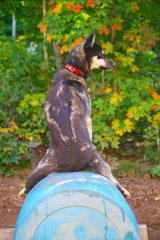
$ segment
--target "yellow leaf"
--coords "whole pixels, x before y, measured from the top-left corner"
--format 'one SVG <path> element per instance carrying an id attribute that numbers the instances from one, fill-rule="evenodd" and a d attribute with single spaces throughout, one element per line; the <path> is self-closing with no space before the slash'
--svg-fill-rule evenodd
<path id="1" fill-rule="evenodd" d="M 111 44 L 108 40 L 107 42 L 103 44 L 103 49 L 104 47 L 105 54 L 112 53 L 113 51 L 113 47 L 112 42 Z"/>
<path id="2" fill-rule="evenodd" d="M 33 100 L 29 103 L 34 107 L 39 105 L 39 101 L 35 99 L 36 100 Z"/>
<path id="3" fill-rule="evenodd" d="M 128 57 L 126 57 L 126 61 L 129 66 L 131 66 L 134 61 L 134 58 Z"/>
<path id="4" fill-rule="evenodd" d="M 160 121 L 160 113 L 158 113 L 154 115 L 153 118 L 155 121 Z"/>
<path id="5" fill-rule="evenodd" d="M 134 124 L 133 123 L 131 120 L 127 119 L 125 119 L 124 122 L 126 126 L 130 126 Z"/>
<path id="6" fill-rule="evenodd" d="M 62 4 L 58 4 L 55 6 L 56 7 L 52 9 L 52 13 L 57 14 L 61 12 L 62 8 Z"/>
<path id="7" fill-rule="evenodd" d="M 63 42 L 66 42 L 68 40 L 69 36 L 69 34 L 65 34 L 63 40 Z"/>
<path id="8" fill-rule="evenodd" d="M 23 35 L 20 35 L 18 38 L 18 40 L 23 40 L 27 38 Z"/>
<path id="9" fill-rule="evenodd" d="M 33 141 L 33 137 L 31 136 L 26 136 L 26 139 L 30 141 L 31 143 Z"/>
<path id="10" fill-rule="evenodd" d="M 68 52 L 69 49 L 68 48 L 66 44 L 65 44 L 61 47 L 60 52 L 63 56 L 64 53 Z"/>
<path id="11" fill-rule="evenodd" d="M 134 52 L 136 50 L 133 48 L 129 48 L 128 47 L 127 52 Z"/>
<path id="12" fill-rule="evenodd" d="M 139 68 L 135 65 L 134 64 L 131 68 L 131 71 L 134 72 L 134 73 L 139 71 Z"/>
<path id="13" fill-rule="evenodd" d="M 122 96 L 120 94 L 116 93 L 114 93 L 111 98 L 110 101 L 110 103 L 116 106 L 121 102 L 122 102 Z"/>
<path id="14" fill-rule="evenodd" d="M 8 132 L 8 128 L 0 128 L 0 133 L 7 133 Z"/>
<path id="15" fill-rule="evenodd" d="M 120 129 L 119 129 L 115 131 L 116 135 L 120 136 L 124 135 L 124 132 Z"/>
<path id="16" fill-rule="evenodd" d="M 111 128 L 115 130 L 118 129 L 118 128 L 120 124 L 119 119 L 114 119 L 112 122 L 112 127 Z"/>
<path id="17" fill-rule="evenodd" d="M 135 39 L 136 43 L 140 43 L 141 39 L 141 36 L 139 35 L 137 36 L 136 37 L 136 41 Z"/>
<path id="18" fill-rule="evenodd" d="M 135 113 L 139 112 L 138 111 L 137 107 L 132 106 L 134 107 L 130 107 L 128 111 L 127 116 L 129 118 L 133 118 Z"/>

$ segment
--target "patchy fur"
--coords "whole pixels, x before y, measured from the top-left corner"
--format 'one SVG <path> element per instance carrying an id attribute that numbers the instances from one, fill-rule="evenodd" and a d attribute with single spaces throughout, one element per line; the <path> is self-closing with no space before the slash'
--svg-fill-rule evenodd
<path id="1" fill-rule="evenodd" d="M 47 97 L 45 106 L 46 118 L 51 134 L 51 141 L 50 146 L 45 155 L 27 181 L 26 186 L 25 193 L 28 193 L 34 186 L 38 182 L 52 172 L 67 172 L 82 171 L 86 169 L 97 172 L 112 181 L 125 196 L 129 196 L 128 191 L 124 189 L 112 175 L 109 165 L 105 162 L 97 151 L 92 142 L 92 132 L 91 109 L 91 104 L 88 90 L 86 84 L 86 79 L 91 68 L 113 69 L 114 63 L 104 56 L 102 49 L 98 45 L 94 43 L 95 35 L 91 33 L 85 41 L 73 49 L 71 51 L 67 60 L 67 63 L 78 69 L 82 72 L 82 75 L 76 74 L 69 69 L 62 69 L 55 74 L 54 79 L 54 85 Z"/>

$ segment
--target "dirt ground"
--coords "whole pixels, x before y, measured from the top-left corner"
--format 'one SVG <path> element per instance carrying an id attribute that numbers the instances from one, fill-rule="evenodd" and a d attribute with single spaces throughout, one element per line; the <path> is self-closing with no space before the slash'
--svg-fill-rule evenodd
<path id="1" fill-rule="evenodd" d="M 132 198 L 128 200 L 129 204 L 130 204 L 139 224 L 147 224 L 149 240 L 156 240 L 160 239 L 160 180 L 152 179 L 148 176 L 140 177 L 142 176 L 136 176 L 132 177 L 120 178 L 119 180 L 127 190 L 129 190 L 132 196 Z M 19 212 L 21 208 L 23 201 L 18 199 L 17 195 L 20 189 L 22 189 L 23 185 L 24 184 L 28 174 L 28 172 L 23 172 L 23 174 L 14 177 L 6 178 L 0 178 L 0 228 L 14 228 L 15 223 Z"/>

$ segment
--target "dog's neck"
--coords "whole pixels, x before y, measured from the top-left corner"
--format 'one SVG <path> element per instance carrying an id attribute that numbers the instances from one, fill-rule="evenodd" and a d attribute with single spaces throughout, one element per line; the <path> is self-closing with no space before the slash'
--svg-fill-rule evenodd
<path id="1" fill-rule="evenodd" d="M 81 70 L 69 64 L 67 64 L 65 68 L 66 69 L 67 69 L 72 72 L 78 75 L 84 77 L 82 78 L 87 79 L 88 75 L 89 75 L 89 71 L 85 72 L 84 72 Z"/>
<path id="2" fill-rule="evenodd" d="M 75 67 L 69 64 L 67 64 L 65 68 L 66 69 L 67 69 L 72 72 L 83 77 L 84 77 L 84 73 L 82 71 Z"/>
<path id="3" fill-rule="evenodd" d="M 78 82 L 82 84 L 82 86 L 86 88 L 87 87 L 86 82 L 86 78 L 83 76 L 77 74 L 72 71 L 69 71 L 69 70 L 65 68 L 60 70 L 54 75 L 54 78 L 56 82 L 64 80 L 68 81 L 69 80 L 73 80 Z"/>

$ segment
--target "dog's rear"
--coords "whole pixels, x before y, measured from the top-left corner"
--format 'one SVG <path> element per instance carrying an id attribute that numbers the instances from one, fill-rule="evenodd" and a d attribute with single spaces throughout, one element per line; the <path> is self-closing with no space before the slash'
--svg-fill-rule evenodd
<path id="1" fill-rule="evenodd" d="M 96 149 L 92 142 L 92 131 L 91 110 L 91 106 L 89 94 L 87 90 L 86 81 L 90 71 L 94 68 L 111 69 L 115 66 L 114 63 L 105 56 L 102 49 L 95 42 L 95 35 L 91 33 L 85 41 L 73 49 L 71 51 L 68 58 L 66 68 L 62 69 L 55 74 L 54 81 L 54 86 L 47 97 L 45 109 L 47 122 L 51 133 L 51 145 L 43 159 L 40 162 L 37 168 L 33 172 L 27 182 L 25 192 L 27 193 L 32 189 L 35 184 L 52 172 L 62 172 L 81 171 L 86 169 L 86 168 L 97 172 L 112 181 L 125 196 L 130 194 L 124 189 L 121 186 L 113 176 L 109 166 L 102 158 Z"/>

